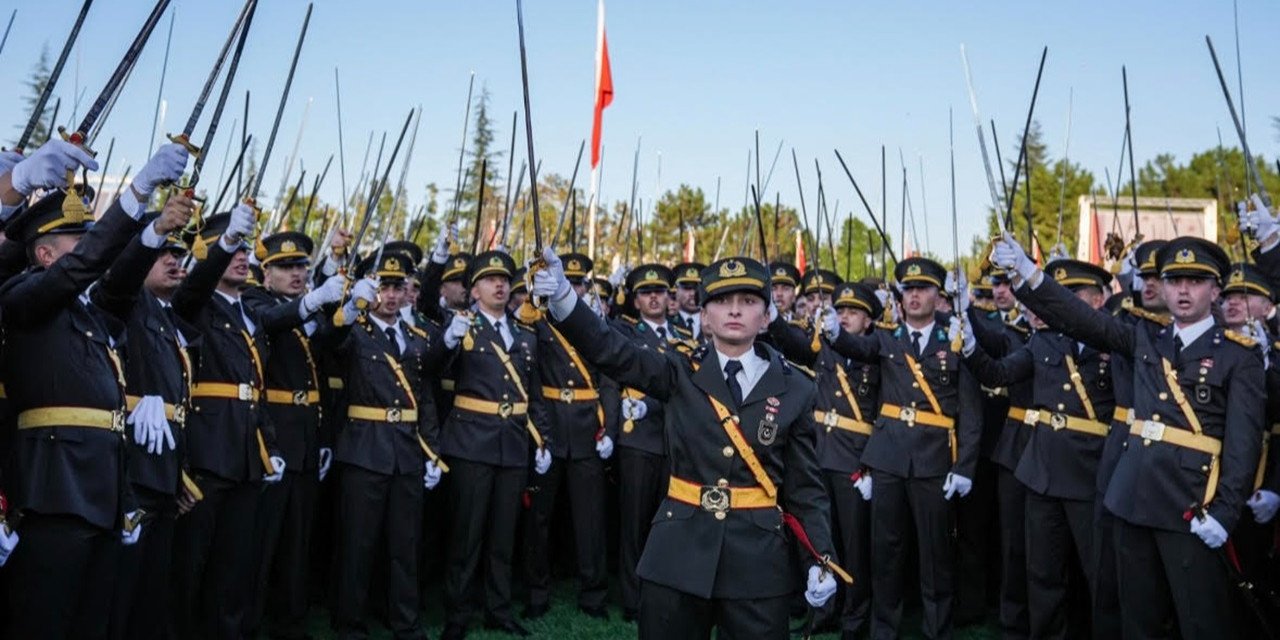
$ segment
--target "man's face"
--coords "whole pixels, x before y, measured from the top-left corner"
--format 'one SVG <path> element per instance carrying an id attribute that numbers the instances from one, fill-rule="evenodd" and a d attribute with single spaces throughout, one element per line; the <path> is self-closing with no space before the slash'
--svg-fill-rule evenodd
<path id="1" fill-rule="evenodd" d="M 697 286 L 684 284 L 677 286 L 676 299 L 680 310 L 690 314 L 697 313 L 699 309 L 697 297 L 698 290 Z"/>
<path id="2" fill-rule="evenodd" d="M 927 324 L 933 318 L 936 308 L 937 301 L 939 296 L 937 287 L 929 286 L 916 286 L 905 289 L 902 294 L 902 310 L 907 319 Z"/>
<path id="3" fill-rule="evenodd" d="M 1162 281 L 1157 277 L 1153 275 L 1151 276 L 1142 278 L 1143 287 L 1141 296 L 1143 309 L 1157 313 L 1167 311 L 1167 306 L 1163 296 L 1164 290 L 1162 286 Z"/>
<path id="4" fill-rule="evenodd" d="M 271 292 L 293 298 L 298 296 L 305 292 L 307 271 L 307 264 L 280 265 L 270 264 L 265 269 L 265 286 Z"/>
<path id="5" fill-rule="evenodd" d="M 221 283 L 226 286 L 238 288 L 244 285 L 249 275 L 248 252 L 245 248 L 240 248 L 233 255 L 221 278 Z"/>
<path id="6" fill-rule="evenodd" d="M 474 283 L 471 290 L 471 295 L 483 308 L 491 313 L 504 309 L 510 295 L 510 281 L 505 275 L 493 274 L 484 277 Z"/>
<path id="7" fill-rule="evenodd" d="M 1074 292 L 1077 297 L 1088 304 L 1094 309 L 1101 309 L 1105 301 L 1105 297 L 1103 293 L 1099 288 L 1091 286 L 1079 286 Z"/>
<path id="8" fill-rule="evenodd" d="M 634 296 L 634 304 L 643 319 L 660 323 L 664 321 L 667 313 L 668 291 L 661 288 L 645 288 L 637 292 Z"/>
<path id="9" fill-rule="evenodd" d="M 182 281 L 183 275 L 181 264 L 183 254 L 173 251 L 165 251 L 157 257 L 144 282 L 144 286 L 155 295 L 162 298 L 169 298 Z"/>
<path id="10" fill-rule="evenodd" d="M 806 317 L 811 313 L 808 298 L 806 297 L 797 297 L 795 301 L 795 313 L 802 317 Z"/>
<path id="11" fill-rule="evenodd" d="M 1179 324 L 1190 324 L 1201 320 L 1209 314 L 1212 303 L 1219 296 L 1220 290 L 1216 282 L 1208 278 L 1180 277 L 1169 277 L 1160 280 L 1164 300 L 1169 311 Z"/>
<path id="12" fill-rule="evenodd" d="M 403 280 L 383 280 L 379 287 L 377 305 L 374 310 L 374 314 L 385 321 L 390 321 L 398 316 L 399 312 L 405 301 L 405 292 L 406 288 Z"/>
<path id="13" fill-rule="evenodd" d="M 827 292 L 814 291 L 805 294 L 807 305 L 806 305 L 808 309 L 814 309 L 824 304 L 829 304 L 831 300 L 831 294 Z"/>
<path id="14" fill-rule="evenodd" d="M 678 301 L 676 292 L 673 289 L 668 295 L 667 307 L 668 309 L 667 314 L 673 316 L 677 314 L 681 307 Z"/>
<path id="15" fill-rule="evenodd" d="M 997 281 L 992 287 L 994 303 L 999 310 L 1008 312 L 1016 306 L 1016 299 L 1012 292 L 1012 286 L 1006 281 Z"/>
<path id="16" fill-rule="evenodd" d="M 715 297 L 704 305 L 702 312 L 702 326 L 707 328 L 716 340 L 731 345 L 739 346 L 752 343 L 756 337 L 767 325 L 769 316 L 768 308 L 763 298 L 749 293 L 734 292 Z"/>
<path id="17" fill-rule="evenodd" d="M 840 307 L 837 311 L 840 324 L 843 330 L 854 335 L 860 335 L 864 333 L 871 324 L 870 316 L 863 309 L 852 307 Z"/>
<path id="18" fill-rule="evenodd" d="M 421 289 L 419 282 L 415 279 L 408 281 L 405 294 L 405 304 L 416 309 L 417 302 Z"/>
<path id="19" fill-rule="evenodd" d="M 1222 295 L 1222 309 L 1225 322 L 1230 328 L 1238 329 L 1252 319 L 1265 319 L 1270 316 L 1275 306 L 1269 297 L 1257 294 L 1244 292 L 1230 292 Z"/>
<path id="20" fill-rule="evenodd" d="M 772 297 L 774 304 L 781 314 L 791 311 L 796 299 L 796 289 L 793 285 L 782 283 L 772 284 Z"/>
<path id="21" fill-rule="evenodd" d="M 445 300 L 447 305 L 453 309 L 461 309 L 467 307 L 467 290 L 459 279 L 442 282 L 440 290 L 441 295 Z"/>

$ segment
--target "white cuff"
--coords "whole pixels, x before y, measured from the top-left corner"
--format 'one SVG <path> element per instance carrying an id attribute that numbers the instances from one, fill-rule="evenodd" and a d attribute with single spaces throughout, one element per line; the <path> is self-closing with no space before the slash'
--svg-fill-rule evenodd
<path id="1" fill-rule="evenodd" d="M 227 234 L 224 234 L 220 236 L 218 243 L 223 249 L 229 253 L 234 253 L 239 250 L 241 242 L 229 242 Z"/>
<path id="2" fill-rule="evenodd" d="M 1280 232 L 1272 233 L 1269 238 L 1264 239 L 1265 243 L 1260 245 L 1258 249 L 1259 253 L 1266 253 L 1270 251 L 1280 244 Z"/>
<path id="3" fill-rule="evenodd" d="M 146 202 L 139 202 L 131 185 L 121 191 L 119 203 L 124 212 L 134 220 L 138 220 L 145 212 Z"/>
<path id="4" fill-rule="evenodd" d="M 155 223 L 146 225 L 140 236 L 141 243 L 147 248 L 156 249 L 161 247 L 165 241 L 165 236 L 158 233 L 155 229 Z"/>

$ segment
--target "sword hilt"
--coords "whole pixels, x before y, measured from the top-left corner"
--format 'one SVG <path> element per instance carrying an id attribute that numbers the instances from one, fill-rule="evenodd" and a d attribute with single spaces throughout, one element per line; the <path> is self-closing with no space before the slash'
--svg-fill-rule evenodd
<path id="1" fill-rule="evenodd" d="M 166 137 L 173 143 L 183 146 L 193 158 L 197 158 L 201 156 L 202 152 L 201 148 L 194 145 L 190 140 L 188 135 L 184 133 L 182 134 L 166 134 Z"/>

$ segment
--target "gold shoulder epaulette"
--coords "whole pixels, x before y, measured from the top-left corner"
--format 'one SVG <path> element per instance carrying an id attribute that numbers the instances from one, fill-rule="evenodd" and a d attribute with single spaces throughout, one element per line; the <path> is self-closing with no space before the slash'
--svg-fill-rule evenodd
<path id="1" fill-rule="evenodd" d="M 1250 349 L 1255 347 L 1259 344 L 1255 339 L 1242 334 L 1233 330 L 1228 329 L 1224 331 L 1224 336 L 1229 340 Z"/>
<path id="2" fill-rule="evenodd" d="M 412 324 L 407 324 L 409 330 L 420 337 L 426 339 L 429 337 L 426 331 Z"/>
<path id="3" fill-rule="evenodd" d="M 1136 317 L 1155 323 L 1159 324 L 1166 327 L 1172 324 L 1172 317 L 1168 314 L 1159 314 L 1152 312 L 1134 306 L 1129 308 L 1129 312 Z"/>
<path id="4" fill-rule="evenodd" d="M 1006 326 L 1020 333 L 1026 334 L 1030 332 L 1030 327 L 1024 324 L 1016 322 L 1006 322 Z"/>
<path id="5" fill-rule="evenodd" d="M 897 323 L 881 321 L 874 323 L 877 328 L 888 331 L 896 331 L 899 325 Z"/>
<path id="6" fill-rule="evenodd" d="M 980 300 L 976 300 L 971 303 L 971 306 L 977 309 L 988 312 L 996 311 L 997 309 L 993 301 Z"/>
<path id="7" fill-rule="evenodd" d="M 815 379 L 817 374 L 811 369 L 807 367 L 802 366 L 793 361 L 789 360 L 787 361 L 791 367 L 807 375 L 811 379 Z"/>

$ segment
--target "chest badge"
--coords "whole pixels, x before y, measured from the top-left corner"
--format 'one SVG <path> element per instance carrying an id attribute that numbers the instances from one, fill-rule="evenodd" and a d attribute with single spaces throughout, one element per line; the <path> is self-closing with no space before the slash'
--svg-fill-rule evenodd
<path id="1" fill-rule="evenodd" d="M 775 442 L 778 429 L 776 423 L 771 419 L 773 414 L 768 414 L 766 419 L 760 421 L 757 434 L 757 439 L 762 445 L 769 446 Z"/>
<path id="2" fill-rule="evenodd" d="M 1211 394 L 1209 386 L 1204 384 L 1198 384 L 1194 388 L 1196 400 L 1199 404 L 1208 404 L 1211 398 Z"/>

